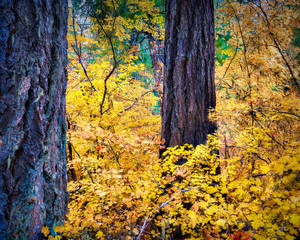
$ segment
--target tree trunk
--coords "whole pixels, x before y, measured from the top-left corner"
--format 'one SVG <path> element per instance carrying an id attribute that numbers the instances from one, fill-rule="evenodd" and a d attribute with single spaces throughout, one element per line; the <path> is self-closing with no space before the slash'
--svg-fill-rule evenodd
<path id="1" fill-rule="evenodd" d="M 42 239 L 41 230 L 42 226 L 48 226 L 52 233 L 55 226 L 62 223 L 67 210 L 68 194 L 66 188 L 67 181 L 66 164 L 66 130 L 65 105 L 67 50 L 67 43 L 66 39 L 68 7 L 67 0 L 46 0 L 42 1 L 28 0 L 1 0 L 0 5 L 0 239 Z"/>
<path id="2" fill-rule="evenodd" d="M 162 112 L 162 138 L 165 139 L 165 146 L 169 147 L 178 145 L 191 144 L 194 146 L 205 143 L 207 138 L 207 134 L 213 133 L 216 127 L 214 123 L 209 121 L 208 114 L 209 108 L 214 108 L 216 103 L 215 95 L 214 74 L 214 57 L 215 49 L 214 26 L 214 17 L 213 0 L 166 0 L 166 14 L 165 59 L 164 82 L 164 89 Z"/>

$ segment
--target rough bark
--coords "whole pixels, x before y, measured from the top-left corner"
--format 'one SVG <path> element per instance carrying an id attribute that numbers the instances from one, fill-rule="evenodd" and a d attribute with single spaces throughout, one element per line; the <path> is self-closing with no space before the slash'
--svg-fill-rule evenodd
<path id="1" fill-rule="evenodd" d="M 66 189 L 67 180 L 66 165 L 66 136 L 65 103 L 67 51 L 67 43 L 66 39 L 68 10 L 67 5 L 67 0 L 0 0 L 0 141 L 0 239 L 42 239 L 41 228 L 47 225 L 52 232 L 55 225 L 61 224 L 67 211 L 68 195 Z"/>
<path id="2" fill-rule="evenodd" d="M 167 147 L 179 145 L 190 144 L 194 146 L 205 143 L 207 138 L 207 134 L 213 133 L 215 129 L 215 124 L 209 120 L 208 115 L 209 108 L 214 108 L 216 103 L 215 95 L 214 74 L 214 54 L 215 50 L 213 0 L 166 0 L 166 12 L 165 61 L 162 115 L 162 138 L 165 139 L 165 146 Z"/>

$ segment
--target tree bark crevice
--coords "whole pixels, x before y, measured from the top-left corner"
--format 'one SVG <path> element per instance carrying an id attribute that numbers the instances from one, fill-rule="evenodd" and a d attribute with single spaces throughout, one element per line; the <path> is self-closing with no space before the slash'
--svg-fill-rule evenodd
<path id="1" fill-rule="evenodd" d="M 66 169 L 66 136 L 65 103 L 67 52 L 67 43 L 66 39 L 68 7 L 66 0 L 46 0 L 42 2 L 15 0 L 7 0 L 0 3 L 0 107 L 0 158 L 0 239 L 42 239 L 41 230 L 43 226 L 48 226 L 52 234 L 55 226 L 63 222 L 67 209 L 68 195 L 66 191 L 67 178 Z"/>
<path id="2" fill-rule="evenodd" d="M 164 76 L 164 89 L 162 113 L 162 138 L 165 139 L 165 146 L 170 147 L 178 145 L 191 144 L 195 146 L 206 143 L 207 134 L 213 133 L 216 127 L 214 123 L 209 120 L 208 115 L 209 109 L 215 107 L 216 102 L 215 98 L 214 79 L 214 25 L 213 0 L 166 0 L 166 7 L 165 65 Z"/>

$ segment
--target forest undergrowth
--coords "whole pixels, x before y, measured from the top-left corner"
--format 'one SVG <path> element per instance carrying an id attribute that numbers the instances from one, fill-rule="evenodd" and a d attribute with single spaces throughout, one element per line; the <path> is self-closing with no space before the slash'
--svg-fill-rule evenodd
<path id="1" fill-rule="evenodd" d="M 146 1 L 128 0 L 126 4 L 121 0 L 105 1 L 103 7 L 75 5 L 69 16 L 69 56 L 67 102 L 68 144 L 68 189 L 70 196 L 69 211 L 65 225 L 55 227 L 56 234 L 49 235 L 49 230 L 45 227 L 42 232 L 50 239 L 94 239 L 180 239 L 225 239 L 297 239 L 300 227 L 300 168 L 299 133 L 300 127 L 299 102 L 299 8 L 297 1 L 287 0 L 266 1 L 227 1 L 216 5 L 215 15 L 216 23 L 216 75 L 217 107 L 211 111 L 211 119 L 217 122 L 218 129 L 215 135 L 209 136 L 206 144 L 194 148 L 188 145 L 167 149 L 162 160 L 158 156 L 158 150 L 164 148 L 164 140 L 160 140 L 160 115 L 159 111 L 162 82 L 154 77 L 150 51 L 161 54 L 158 43 L 155 50 L 150 44 L 149 37 L 163 43 L 164 19 L 157 1 Z M 159 67 L 164 64 L 158 60 Z M 184 163 L 178 164 L 184 158 Z"/>

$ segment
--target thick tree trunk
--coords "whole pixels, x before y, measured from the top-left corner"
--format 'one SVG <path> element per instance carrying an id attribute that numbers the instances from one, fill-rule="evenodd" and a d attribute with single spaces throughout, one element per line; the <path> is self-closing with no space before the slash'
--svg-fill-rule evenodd
<path id="1" fill-rule="evenodd" d="M 68 9 L 66 0 L 46 0 L 42 1 L 30 0 L 1 0 L 0 5 L 0 141 L 0 239 L 42 239 L 41 228 L 47 225 L 52 232 L 54 226 L 62 223 L 67 209 L 68 195 L 66 189 L 67 180 L 66 165 L 66 131 L 65 108 L 66 75 L 67 55 L 67 43 L 66 38 Z"/>
<path id="2" fill-rule="evenodd" d="M 162 138 L 165 139 L 165 146 L 167 147 L 179 145 L 190 144 L 194 146 L 205 143 L 207 138 L 207 134 L 213 133 L 215 129 L 215 124 L 209 121 L 208 114 L 209 108 L 214 108 L 216 103 L 215 96 L 214 73 L 214 55 L 215 49 L 213 0 L 166 0 L 166 25 L 165 48 L 164 91 L 163 99 L 162 116 Z"/>

